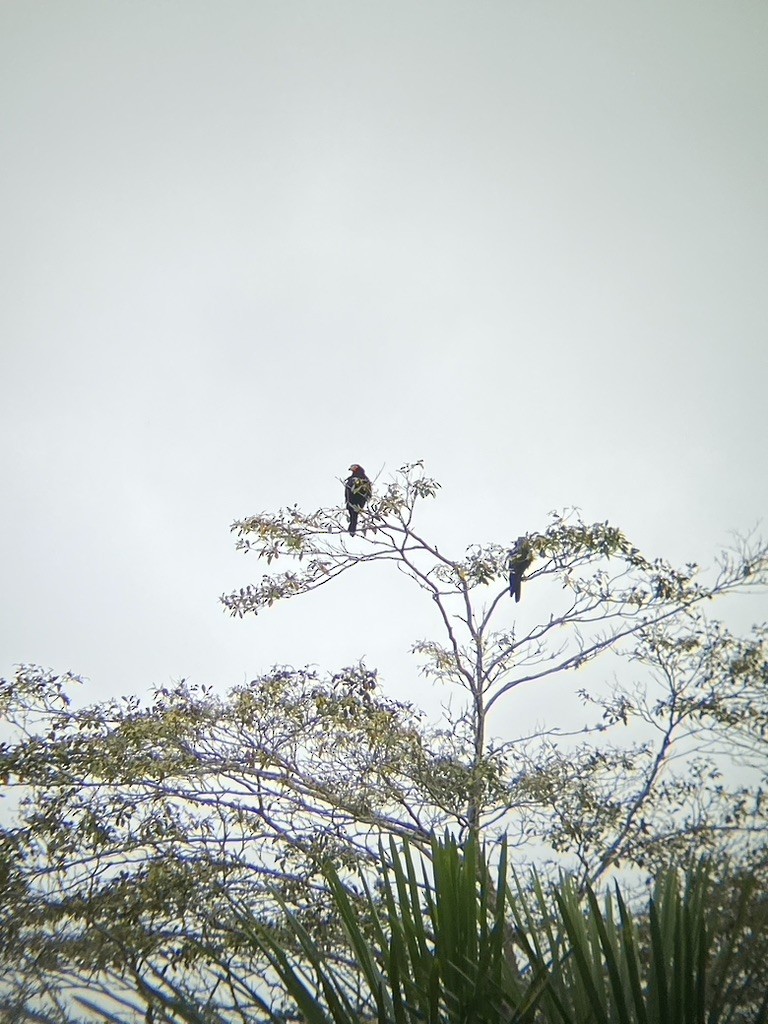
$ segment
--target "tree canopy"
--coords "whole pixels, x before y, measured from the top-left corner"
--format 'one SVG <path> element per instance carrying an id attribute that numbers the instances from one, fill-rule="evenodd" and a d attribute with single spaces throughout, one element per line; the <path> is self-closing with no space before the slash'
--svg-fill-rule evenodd
<path id="1" fill-rule="evenodd" d="M 344 948 L 326 877 L 329 862 L 343 879 L 377 865 L 390 837 L 428 853 L 437 834 L 490 842 L 503 835 L 517 864 L 536 864 L 541 873 L 566 867 L 577 890 L 601 885 L 618 869 L 642 878 L 668 866 L 690 866 L 703 855 L 737 870 L 764 873 L 768 650 L 765 626 L 738 637 L 710 613 L 714 600 L 767 583 L 768 549 L 760 540 L 742 539 L 707 572 L 646 557 L 613 524 L 584 522 L 576 512 L 553 514 L 540 530 L 450 555 L 421 534 L 418 508 L 440 491 L 420 462 L 405 466 L 360 509 L 357 536 L 349 538 L 344 506 L 307 513 L 295 507 L 249 516 L 233 524 L 238 548 L 266 563 L 261 580 L 221 598 L 232 615 L 258 614 L 278 601 L 293 600 L 365 565 L 400 572 L 435 609 L 435 636 L 410 639 L 425 674 L 447 690 L 443 716 L 432 720 L 416 705 L 387 697 L 372 667 L 360 663 L 329 672 L 281 665 L 225 694 L 186 681 L 158 690 L 147 704 L 133 696 L 75 708 L 70 696 L 78 678 L 24 665 L 0 687 L 0 706 L 8 723 L 0 753 L 7 808 L 0 838 L 1 962 L 7 1007 L 42 999 L 47 1013 L 67 1018 L 71 992 L 139 985 L 148 976 L 173 976 L 185 990 L 236 1005 L 225 978 L 253 971 L 253 948 L 243 942 L 232 916 L 233 901 L 245 901 L 260 921 L 277 929 L 285 907 L 328 949 Z M 548 726 L 520 736 L 501 712 L 514 693 L 535 694 L 550 676 L 562 678 L 582 699 L 584 720 L 571 730 Z M 530 628 L 519 627 L 510 570 L 524 572 L 522 602 L 536 591 L 545 594 L 550 613 Z M 386 628 L 407 630 L 394 612 Z"/>

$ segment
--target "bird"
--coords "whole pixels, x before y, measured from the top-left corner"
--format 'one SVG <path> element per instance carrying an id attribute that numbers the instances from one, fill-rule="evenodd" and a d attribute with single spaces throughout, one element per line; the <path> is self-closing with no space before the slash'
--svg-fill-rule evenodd
<path id="1" fill-rule="evenodd" d="M 529 541 L 526 536 L 520 536 L 508 554 L 509 586 L 510 596 L 514 596 L 516 603 L 520 601 L 522 580 L 533 559 Z"/>
<path id="2" fill-rule="evenodd" d="M 345 502 L 349 517 L 349 535 L 354 536 L 356 531 L 359 511 L 363 508 L 371 496 L 372 490 L 372 485 L 363 468 L 357 464 L 352 464 L 349 468 L 351 475 L 345 480 Z"/>

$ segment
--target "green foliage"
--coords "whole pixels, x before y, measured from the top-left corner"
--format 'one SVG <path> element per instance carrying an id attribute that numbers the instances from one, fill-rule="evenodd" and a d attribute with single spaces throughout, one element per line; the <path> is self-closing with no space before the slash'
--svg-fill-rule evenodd
<path id="1" fill-rule="evenodd" d="M 331 864 L 325 868 L 329 889 L 345 931 L 346 958 L 342 961 L 330 957 L 295 914 L 285 907 L 288 933 L 264 927 L 243 899 L 233 908 L 245 941 L 264 954 L 284 988 L 276 1004 L 252 991 L 259 1012 L 278 1024 L 297 1016 L 310 1024 L 356 1024 L 361 1020 L 400 1024 L 426 1020 L 432 1024 L 614 1024 L 706 1024 L 729 1021 L 760 1023 L 768 1020 L 768 998 L 760 971 L 735 957 L 740 940 L 766 933 L 768 906 L 757 916 L 746 913 L 755 886 L 739 882 L 738 915 L 723 912 L 706 866 L 701 862 L 682 879 L 670 868 L 658 877 L 646 910 L 629 904 L 618 886 L 601 901 L 589 886 L 582 893 L 568 877 L 547 891 L 536 875 L 527 887 L 514 875 L 509 888 L 504 846 L 495 872 L 472 838 L 463 847 L 448 839 L 432 844 L 430 859 L 417 867 L 409 846 L 382 851 L 383 872 L 374 889 L 363 875 L 361 893 L 352 896 Z M 155 1004 L 192 1024 L 230 1020 L 211 1005 L 205 1011 L 183 999 L 172 985 L 162 982 L 144 988 Z M 117 1018 L 91 1001 L 80 1000 L 109 1021 Z"/>
<path id="2" fill-rule="evenodd" d="M 380 881 L 380 892 L 375 894 L 363 879 L 365 898 L 362 908 L 353 906 L 337 874 L 328 867 L 329 884 L 345 928 L 349 949 L 363 979 L 363 1013 L 371 1019 L 399 1024 L 414 1020 L 480 1023 L 530 1020 L 532 1009 L 542 989 L 537 979 L 525 983 L 507 948 L 505 859 L 503 855 L 495 884 L 472 839 L 463 852 L 454 842 L 433 843 L 429 867 L 417 872 L 411 850 L 406 846 L 401 854 L 392 842 L 389 864 Z M 255 933 L 256 941 L 265 949 L 286 990 L 306 1018 L 320 1024 L 353 1024 L 360 1019 L 361 1006 L 350 999 L 347 980 L 330 965 L 294 917 L 290 920 L 315 981 L 314 992 L 294 966 L 278 940 L 268 933 Z"/>
<path id="3" fill-rule="evenodd" d="M 768 907 L 764 895 L 756 914 L 748 914 L 749 900 L 756 895 L 754 883 L 743 879 L 736 883 L 738 898 L 735 915 L 720 909 L 717 892 L 704 862 L 691 869 L 681 883 L 677 872 L 669 868 L 659 875 L 646 911 L 631 908 L 618 885 L 601 901 L 591 886 L 581 890 L 567 877 L 548 894 L 536 876 L 528 889 L 513 878 L 514 894 L 507 888 L 504 850 L 495 879 L 472 839 L 463 850 L 451 841 L 433 844 L 431 863 L 419 879 L 407 846 L 401 855 L 394 849 L 382 883 L 385 912 L 367 886 L 365 908 L 355 911 L 337 877 L 329 870 L 330 885 L 345 924 L 350 950 L 363 975 L 366 988 L 366 1017 L 383 1023 L 422 1020 L 467 1024 L 530 1020 L 567 1024 L 646 1024 L 663 1020 L 666 1024 L 768 1020 L 768 1003 L 761 964 L 746 965 L 734 955 L 740 942 L 766 938 Z M 293 921 L 315 982 L 308 987 L 275 937 L 259 937 L 286 989 L 304 1015 L 318 1024 L 349 1024 L 360 1019 L 360 1006 L 350 1004 L 343 979 Z M 360 925 L 366 918 L 376 922 L 372 939 Z"/>
<path id="4" fill-rule="evenodd" d="M 360 514 L 358 535 L 350 539 L 343 507 L 307 513 L 295 507 L 248 517 L 233 525 L 239 548 L 267 564 L 262 580 L 222 599 L 235 616 L 260 612 L 278 600 L 294 599 L 364 565 L 391 571 L 423 594 L 436 617 L 434 636 L 409 639 L 426 675 L 445 692 L 443 715 L 430 722 L 416 705 L 387 698 L 373 670 L 359 663 L 332 674 L 279 666 L 224 695 L 183 682 L 157 691 L 147 706 L 134 697 L 76 708 L 69 697 L 77 678 L 22 665 L 13 679 L 0 681 L 0 706 L 6 719 L 0 761 L 8 814 L 0 830 L 0 987 L 7 1008 L 41 1000 L 64 1022 L 73 991 L 139 992 L 151 1005 L 161 977 L 174 1007 L 214 1000 L 222 1013 L 230 990 L 230 1013 L 252 1014 L 276 979 L 265 950 L 242 931 L 245 906 L 259 935 L 271 934 L 306 966 L 308 954 L 285 912 L 332 965 L 349 956 L 338 886 L 375 867 L 392 839 L 424 852 L 446 830 L 462 840 L 505 837 L 519 864 L 535 862 L 543 879 L 570 870 L 575 900 L 620 872 L 636 881 L 673 867 L 692 871 L 702 855 L 727 868 L 727 878 L 753 878 L 759 898 L 765 889 L 768 823 L 765 814 L 768 636 L 764 627 L 740 638 L 704 613 L 715 599 L 768 582 L 768 547 L 745 540 L 710 572 L 648 558 L 609 522 L 585 523 L 575 511 L 559 514 L 521 539 L 526 565 L 522 605 L 509 600 L 510 539 L 449 553 L 415 527 L 421 502 L 438 494 L 439 485 L 415 462 L 381 485 Z M 553 721 L 525 731 L 517 713 L 535 705 L 550 683 L 581 698 L 584 719 L 567 730 Z M 737 945 L 733 962 L 754 975 L 768 955 L 759 919 L 752 942 Z M 757 914 L 754 901 L 742 909 L 736 885 L 716 897 L 725 915 Z M 377 909 L 381 927 L 394 928 L 387 901 Z M 355 912 L 365 908 L 366 893 L 347 895 Z M 548 921 L 541 902 L 531 911 L 539 924 Z M 411 953 L 395 969 L 417 971 Z M 256 972 L 261 980 L 258 991 L 246 980 Z"/>

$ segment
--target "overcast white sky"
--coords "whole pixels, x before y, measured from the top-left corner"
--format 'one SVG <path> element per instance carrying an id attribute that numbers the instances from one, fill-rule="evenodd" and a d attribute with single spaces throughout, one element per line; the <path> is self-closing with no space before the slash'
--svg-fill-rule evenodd
<path id="1" fill-rule="evenodd" d="M 427 629 L 401 602 L 403 582 L 369 573 L 253 620 L 230 620 L 217 596 L 261 576 L 261 566 L 233 552 L 231 520 L 293 502 L 312 509 L 340 500 L 339 479 L 354 460 L 374 474 L 422 457 L 444 486 L 428 526 L 457 556 L 471 541 L 501 541 L 545 526 L 547 510 L 578 504 L 588 518 L 615 520 L 649 555 L 708 562 L 734 530 L 754 527 L 768 504 L 765 458 L 768 284 L 768 3 L 446 0 L 6 0 L 0 3 L 0 474 L 2 482 L 0 673 L 29 660 L 89 677 L 88 699 L 148 689 L 183 676 L 221 688 L 242 682 L 279 661 L 336 668 L 367 654 L 395 696 L 413 696 L 413 671 L 402 652 Z M 766 618 L 766 599 L 751 597 L 746 619 Z"/>

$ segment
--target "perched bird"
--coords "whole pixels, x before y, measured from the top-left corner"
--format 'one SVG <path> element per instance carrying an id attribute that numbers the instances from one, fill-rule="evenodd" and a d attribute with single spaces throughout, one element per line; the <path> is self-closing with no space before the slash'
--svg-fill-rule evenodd
<path id="1" fill-rule="evenodd" d="M 533 559 L 529 541 L 526 536 L 520 536 L 509 553 L 508 560 L 510 596 L 514 596 L 516 603 L 520 601 L 522 580 Z"/>
<path id="2" fill-rule="evenodd" d="M 372 490 L 372 485 L 363 468 L 357 464 L 353 464 L 349 468 L 351 474 L 345 482 L 345 502 L 349 517 L 349 534 L 354 536 L 356 531 L 359 511 L 363 508 L 371 496 Z"/>

